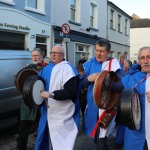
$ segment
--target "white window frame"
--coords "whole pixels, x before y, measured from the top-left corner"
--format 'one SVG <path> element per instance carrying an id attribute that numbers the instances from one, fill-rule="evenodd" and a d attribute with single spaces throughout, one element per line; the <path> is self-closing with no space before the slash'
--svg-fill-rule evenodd
<path id="1" fill-rule="evenodd" d="M 128 19 L 125 19 L 125 35 L 126 35 L 130 34 L 128 32 L 129 27 L 128 26 Z"/>
<path id="2" fill-rule="evenodd" d="M 110 11 L 110 27 L 111 29 L 115 29 L 115 12 L 112 8 Z"/>
<path id="3" fill-rule="evenodd" d="M 28 0 L 26 0 L 26 4 L 25 9 L 26 10 L 34 12 L 41 14 L 46 15 L 45 8 L 45 0 L 36 0 L 37 2 L 37 8 L 34 8 L 27 5 Z"/>
<path id="4" fill-rule="evenodd" d="M 71 7 L 71 0 L 70 1 L 70 20 L 77 22 L 81 23 L 80 22 L 80 0 L 74 0 L 74 7 Z M 74 16 L 75 14 L 74 18 L 71 18 L 71 11 L 74 10 Z"/>
<path id="5" fill-rule="evenodd" d="M 90 27 L 97 28 L 98 21 L 99 20 L 95 18 L 98 18 L 98 8 L 96 3 L 91 2 L 90 5 Z M 92 13 L 92 14 L 91 15 L 91 13 Z M 91 20 L 92 20 L 92 21 L 91 22 Z"/>
<path id="6" fill-rule="evenodd" d="M 118 32 L 122 32 L 122 17 L 119 13 L 118 16 Z"/>
<path id="7" fill-rule="evenodd" d="M 115 52 L 114 51 L 110 51 L 109 55 L 110 57 L 114 57 L 115 56 Z"/>
<path id="8" fill-rule="evenodd" d="M 14 0 L 0 0 L 0 2 L 11 5 L 15 5 Z"/>

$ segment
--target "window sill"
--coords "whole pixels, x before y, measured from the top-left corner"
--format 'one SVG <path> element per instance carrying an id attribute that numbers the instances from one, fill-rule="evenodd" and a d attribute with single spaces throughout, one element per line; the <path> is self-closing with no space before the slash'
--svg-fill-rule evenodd
<path id="1" fill-rule="evenodd" d="M 100 31 L 98 29 L 90 26 L 90 29 L 94 31 Z"/>
<path id="2" fill-rule="evenodd" d="M 33 12 L 44 15 L 45 15 L 47 14 L 43 11 L 41 11 L 37 9 L 30 7 L 25 7 L 25 10 Z"/>
<path id="3" fill-rule="evenodd" d="M 15 4 L 16 3 L 4 0 L 0 0 L 0 2 L 10 5 L 14 6 Z"/>
<path id="4" fill-rule="evenodd" d="M 115 29 L 110 27 L 110 29 L 116 31 Z"/>
<path id="5" fill-rule="evenodd" d="M 77 21 L 69 20 L 69 23 L 72 24 L 76 25 L 81 26 L 81 23 L 75 22 Z"/>

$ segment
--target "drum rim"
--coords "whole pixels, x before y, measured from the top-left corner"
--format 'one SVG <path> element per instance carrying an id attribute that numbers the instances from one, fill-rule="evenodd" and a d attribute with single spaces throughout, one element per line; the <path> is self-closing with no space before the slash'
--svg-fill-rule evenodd
<path id="1" fill-rule="evenodd" d="M 27 105 L 31 108 L 39 109 L 37 108 L 39 108 L 43 105 L 44 101 L 43 99 L 43 102 L 39 105 L 37 105 L 34 101 L 32 96 L 33 88 L 35 81 L 40 80 L 43 82 L 43 83 L 45 87 L 45 83 L 43 79 L 43 78 L 37 75 L 33 76 L 35 75 L 32 75 L 27 78 L 29 79 L 25 81 L 26 85 L 29 84 L 29 86 L 25 89 L 23 89 L 23 95 L 26 95 L 27 99 L 26 97 L 25 101 L 29 101 L 30 97 L 31 98 L 33 99 L 29 102 L 31 103 Z"/>
<path id="2" fill-rule="evenodd" d="M 117 77 L 115 72 L 113 71 L 111 71 L 103 70 L 97 77 L 95 81 L 93 91 L 93 95 L 94 101 L 98 108 L 103 109 L 109 110 L 112 109 L 118 100 L 119 98 L 119 93 L 117 92 L 113 92 L 112 95 L 111 99 L 113 99 L 113 104 L 111 100 L 111 104 L 110 101 L 106 107 L 102 106 L 104 105 L 102 104 L 100 98 L 101 100 L 101 92 L 98 92 L 102 90 L 102 85 L 105 78 L 107 74 L 110 74 L 110 77 L 114 76 L 112 77 L 116 78 L 113 80 L 117 80 Z"/>
<path id="3" fill-rule="evenodd" d="M 130 99 L 131 100 L 131 97 L 136 94 L 138 95 L 138 94 L 135 89 L 134 89 L 128 88 L 130 89 L 123 89 L 121 93 L 120 102 L 120 110 L 122 121 L 122 123 L 130 129 L 133 130 L 139 130 L 141 125 L 141 108 L 139 95 L 138 98 L 139 98 L 138 101 L 139 101 L 140 115 L 139 124 L 135 124 L 133 116 L 132 106 L 132 102 L 130 101 L 127 103 L 126 101 L 127 97 L 126 99 L 127 95 Z M 128 108 L 130 110 L 125 110 Z"/>
<path id="4" fill-rule="evenodd" d="M 22 94 L 23 90 L 24 83 L 28 76 L 35 74 L 33 75 L 37 75 L 38 73 L 38 71 L 34 69 L 28 68 L 24 68 L 20 70 L 17 74 L 15 80 L 15 85 L 18 91 L 20 91 Z M 23 73 L 26 73 L 27 74 L 27 72 L 31 74 L 28 74 L 29 75 L 25 77 L 24 78 Z M 20 78 L 22 75 L 22 79 Z"/>

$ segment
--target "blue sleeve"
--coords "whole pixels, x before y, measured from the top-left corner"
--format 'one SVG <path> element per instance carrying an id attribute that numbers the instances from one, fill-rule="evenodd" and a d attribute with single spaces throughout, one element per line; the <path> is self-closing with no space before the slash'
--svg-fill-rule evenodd
<path id="1" fill-rule="evenodd" d="M 128 88 L 129 78 L 130 80 L 130 76 L 131 75 L 127 74 L 121 79 L 122 85 L 125 87 L 123 88 Z"/>

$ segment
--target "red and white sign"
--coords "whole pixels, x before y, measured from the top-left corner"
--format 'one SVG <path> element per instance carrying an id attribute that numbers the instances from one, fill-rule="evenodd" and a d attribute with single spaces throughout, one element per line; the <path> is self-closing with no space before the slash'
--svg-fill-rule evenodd
<path id="1" fill-rule="evenodd" d="M 66 23 L 62 25 L 62 31 L 64 34 L 68 34 L 70 32 L 70 28 L 69 24 L 66 24 Z"/>

